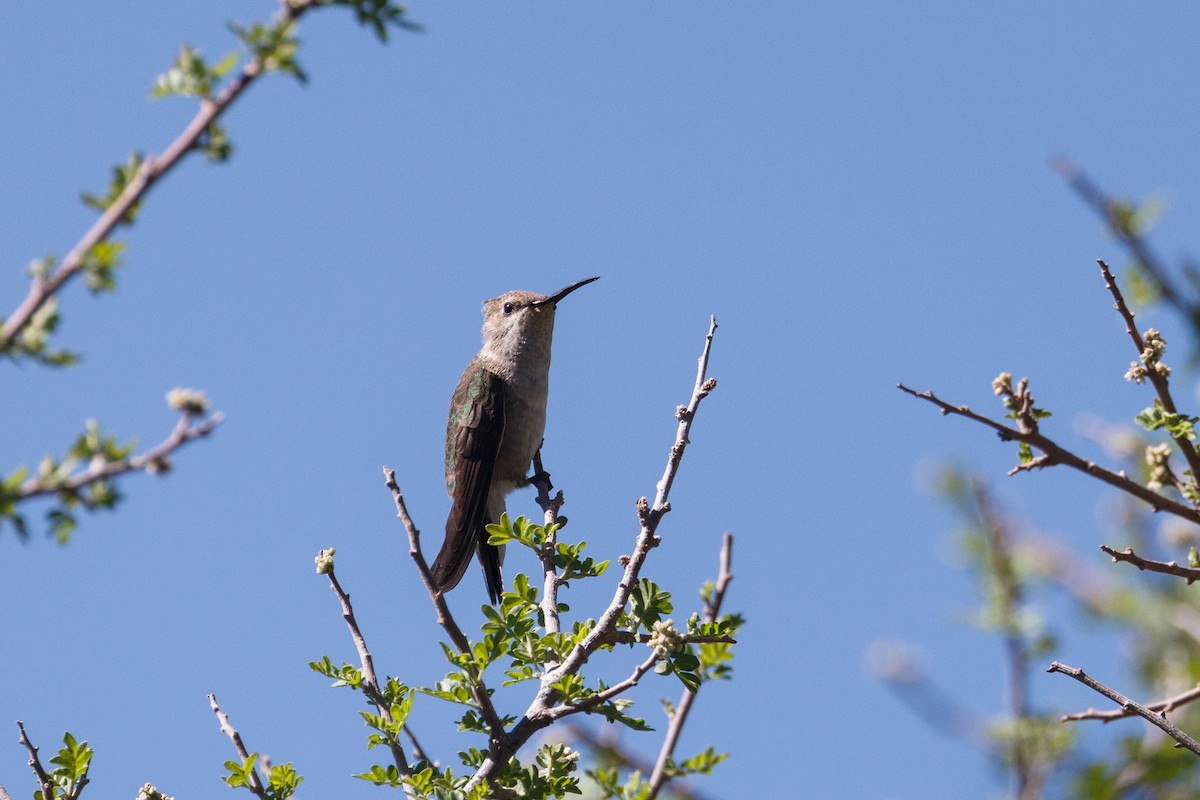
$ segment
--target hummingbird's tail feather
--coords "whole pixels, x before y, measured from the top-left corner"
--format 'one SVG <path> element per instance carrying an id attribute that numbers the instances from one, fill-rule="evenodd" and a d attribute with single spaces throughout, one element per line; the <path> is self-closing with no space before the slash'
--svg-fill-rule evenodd
<path id="1" fill-rule="evenodd" d="M 484 573 L 485 581 L 490 601 L 494 606 L 499 604 L 503 590 L 503 582 L 501 566 L 503 552 L 498 546 L 487 543 L 485 540 L 481 540 L 478 549 L 479 560 Z"/>
<path id="2" fill-rule="evenodd" d="M 477 536 L 471 535 L 456 524 L 453 519 L 447 521 L 445 540 L 431 568 L 432 577 L 438 589 L 444 592 L 453 589 L 461 580 L 469 564 L 475 549 L 474 544 Z"/>

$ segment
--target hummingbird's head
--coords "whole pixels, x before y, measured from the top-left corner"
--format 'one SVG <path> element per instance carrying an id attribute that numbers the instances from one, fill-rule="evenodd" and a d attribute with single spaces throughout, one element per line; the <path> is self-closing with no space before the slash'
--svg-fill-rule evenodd
<path id="1" fill-rule="evenodd" d="M 554 317 L 557 303 L 577 288 L 597 280 L 599 276 L 593 277 L 574 283 L 549 296 L 526 291 L 511 291 L 485 302 L 483 308 L 484 319 L 483 334 L 484 352 L 496 360 L 507 363 L 527 352 L 544 352 L 547 358 L 552 337 Z"/>

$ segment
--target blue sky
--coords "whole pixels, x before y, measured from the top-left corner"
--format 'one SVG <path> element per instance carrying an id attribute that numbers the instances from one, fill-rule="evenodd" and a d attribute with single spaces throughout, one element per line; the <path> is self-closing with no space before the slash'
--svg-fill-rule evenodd
<path id="1" fill-rule="evenodd" d="M 1153 242 L 1172 261 L 1195 245 L 1200 198 L 1194 4 L 1131 11 L 1126 4 L 764 3 L 734 5 L 412 4 L 426 31 L 381 45 L 338 10 L 313 14 L 301 25 L 307 86 L 278 75 L 256 85 L 227 116 L 235 156 L 221 168 L 193 158 L 154 190 L 133 230 L 119 292 L 95 301 L 78 285 L 64 293 L 60 343 L 84 352 L 84 364 L 66 372 L 4 365 L 0 470 L 62 451 L 88 418 L 151 445 L 174 423 L 162 395 L 175 385 L 202 387 L 229 418 L 214 438 L 180 453 L 170 478 L 132 477 L 119 512 L 87 519 L 69 548 L 0 535 L 1 726 L 19 717 L 46 750 L 66 728 L 98 748 L 90 793 L 130 795 L 147 779 L 178 796 L 217 792 L 221 763 L 233 755 L 204 701 L 214 691 L 252 748 L 297 763 L 307 796 L 369 797 L 379 792 L 346 777 L 370 764 L 354 697 L 328 689 L 306 662 L 354 657 L 331 592 L 311 568 L 316 550 L 332 546 L 381 670 L 419 684 L 444 673 L 433 615 L 414 574 L 379 466 L 395 466 L 416 520 L 434 542 L 448 506 L 440 471 L 445 409 L 456 378 L 478 346 L 480 301 L 516 287 L 546 292 L 594 273 L 604 278 L 563 302 L 558 319 L 545 456 L 577 533 L 608 558 L 630 550 L 636 497 L 653 493 L 673 434 L 673 408 L 687 398 L 710 313 L 720 322 L 711 368 L 720 386 L 702 407 L 649 573 L 690 611 L 694 588 L 714 574 L 721 533 L 736 534 L 731 606 L 747 614 L 734 681 L 703 692 L 682 748 L 714 745 L 732 756 L 704 786 L 713 796 L 935 798 L 985 795 L 1006 785 L 976 753 L 929 730 L 863 669 L 864 651 L 879 638 L 914 642 L 947 692 L 992 714 L 1002 709 L 1000 644 L 961 625 L 976 596 L 953 556 L 952 515 L 925 489 L 932 465 L 952 457 L 991 476 L 1006 507 L 1102 564 L 1104 491 L 1073 474 L 1003 477 L 1013 453 L 987 433 L 899 395 L 897 380 L 987 409 L 998 371 L 1030 376 L 1065 440 L 1086 449 L 1071 424 L 1082 411 L 1123 423 L 1150 400 L 1120 378 L 1132 357 L 1093 263 L 1125 258 L 1047 164 L 1063 152 L 1115 192 L 1141 198 L 1161 192 L 1171 207 Z M 68 250 L 94 217 L 77 193 L 98 190 L 131 150 L 160 151 L 194 113 L 187 100 L 149 101 L 149 87 L 185 40 L 216 58 L 235 46 L 223 23 L 267 17 L 273 3 L 209 2 L 9 7 L 0 36 L 0 315 L 23 297 L 28 260 Z M 1056 658 L 1122 669 L 1103 634 L 1065 636 Z M 1032 690 L 1040 707 L 1072 709 L 1096 702 L 1061 677 L 1037 675 Z M 1 728 L 0 781 L 16 794 L 29 790 L 25 754 Z M 468 742 L 443 732 L 446 714 L 428 701 L 420 731 L 445 760 Z M 468 622 L 485 594 L 474 569 L 450 600 Z M 649 719 L 678 685 L 646 681 L 638 697 Z M 573 608 L 595 608 L 607 587 L 573 597 Z M 510 499 L 510 510 L 534 512 L 529 493 Z"/>

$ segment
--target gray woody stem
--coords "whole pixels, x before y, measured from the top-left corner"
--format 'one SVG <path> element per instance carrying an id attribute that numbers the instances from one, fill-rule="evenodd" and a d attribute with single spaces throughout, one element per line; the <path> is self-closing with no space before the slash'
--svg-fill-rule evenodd
<path id="1" fill-rule="evenodd" d="M 1082 669 L 1071 667 L 1054 661 L 1046 671 L 1062 673 L 1071 677 L 1118 704 L 1124 711 L 1140 716 L 1162 730 L 1178 742 L 1183 747 L 1200 756 L 1200 743 L 1182 731 L 1167 719 L 1164 711 L 1156 712 L 1133 701 L 1084 673 Z"/>
<path id="2" fill-rule="evenodd" d="M 28 738 L 22 722 L 18 720 L 17 724 L 19 731 L 19 743 L 23 745 L 29 754 L 28 765 L 32 768 L 39 783 L 39 789 L 44 800 L 55 800 L 56 793 L 55 786 L 43 768 L 38 755 L 38 750 Z"/>

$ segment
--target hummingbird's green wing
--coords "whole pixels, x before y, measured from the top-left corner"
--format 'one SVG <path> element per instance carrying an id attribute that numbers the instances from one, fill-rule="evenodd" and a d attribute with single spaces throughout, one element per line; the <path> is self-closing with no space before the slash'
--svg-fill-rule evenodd
<path id="1" fill-rule="evenodd" d="M 490 595 L 496 600 L 501 589 L 498 550 L 486 542 L 484 527 L 490 521 L 485 518 L 493 471 L 504 430 L 505 384 L 501 378 L 474 362 L 460 380 L 455 392 L 448 422 L 446 446 L 446 482 L 452 505 L 446 524 L 445 540 L 432 568 L 433 579 L 443 591 L 452 589 L 461 579 L 474 553 L 478 548 Z"/>

